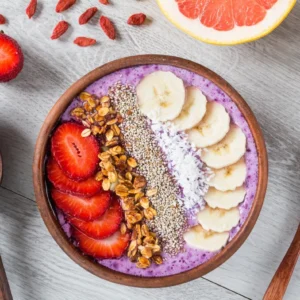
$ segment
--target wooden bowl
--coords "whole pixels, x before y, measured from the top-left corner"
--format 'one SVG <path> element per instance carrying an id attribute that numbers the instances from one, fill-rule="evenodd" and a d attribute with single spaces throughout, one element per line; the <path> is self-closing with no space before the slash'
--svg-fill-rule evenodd
<path id="1" fill-rule="evenodd" d="M 268 164 L 266 148 L 261 130 L 257 121 L 250 108 L 239 94 L 226 81 L 216 74 L 208 69 L 200 65 L 190 61 L 175 57 L 156 55 L 143 55 L 124 58 L 108 63 L 96 69 L 83 77 L 70 87 L 61 97 L 54 106 L 48 115 L 42 127 L 36 144 L 33 167 L 33 180 L 37 204 L 43 219 L 49 231 L 60 247 L 78 264 L 90 272 L 102 278 L 113 282 L 130 286 L 141 287 L 166 287 L 186 282 L 202 276 L 216 268 L 223 263 L 235 253 L 247 238 L 255 224 L 263 204 L 267 186 L 268 170 Z M 88 257 L 83 255 L 69 240 L 63 231 L 54 213 L 47 196 L 44 163 L 47 147 L 48 137 L 62 114 L 77 95 L 91 84 L 104 76 L 124 68 L 149 64 L 161 64 L 174 66 L 185 69 L 200 75 L 210 80 L 226 93 L 236 104 L 244 116 L 248 123 L 257 147 L 259 172 L 257 190 L 255 198 L 247 219 L 240 230 L 229 244 L 221 251 L 211 259 L 203 264 L 192 269 L 179 274 L 163 277 L 138 277 L 121 273 L 107 268 L 98 264 Z"/>

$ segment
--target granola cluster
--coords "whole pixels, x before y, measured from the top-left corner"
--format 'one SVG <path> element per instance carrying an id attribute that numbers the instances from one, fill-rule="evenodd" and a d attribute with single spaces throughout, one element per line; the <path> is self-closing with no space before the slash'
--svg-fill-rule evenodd
<path id="1" fill-rule="evenodd" d="M 121 204 L 125 214 L 125 221 L 120 228 L 122 235 L 128 231 L 132 231 L 131 242 L 128 248 L 127 254 L 132 262 L 136 262 L 136 266 L 140 268 L 148 268 L 152 262 L 159 264 L 163 263 L 161 255 L 161 247 L 160 242 L 155 233 L 150 231 L 146 222 L 154 219 L 157 213 L 153 207 L 149 198 L 157 194 L 157 189 L 154 187 L 148 187 L 146 178 L 135 171 L 139 164 L 134 157 L 130 157 L 124 147 L 124 137 L 119 127 L 123 121 L 123 117 L 114 109 L 108 96 L 104 96 L 100 99 L 86 92 L 82 92 L 79 97 L 83 102 L 82 106 L 76 107 L 70 114 L 79 119 L 86 128 L 82 133 L 83 138 L 92 134 L 98 137 L 101 143 L 103 152 L 99 153 L 100 164 L 99 162 L 100 169 L 96 176 L 96 180 L 101 181 L 103 189 L 113 191 L 121 198 Z"/>

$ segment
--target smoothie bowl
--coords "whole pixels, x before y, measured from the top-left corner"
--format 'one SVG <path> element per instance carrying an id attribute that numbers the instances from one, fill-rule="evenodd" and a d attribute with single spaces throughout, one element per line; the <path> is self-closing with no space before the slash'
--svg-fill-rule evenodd
<path id="1" fill-rule="evenodd" d="M 266 149 L 260 128 L 251 110 L 238 93 L 219 76 L 200 65 L 180 58 L 155 55 L 145 55 L 126 58 L 112 62 L 94 70 L 74 84 L 57 102 L 46 119 L 37 141 L 33 168 L 35 192 L 38 206 L 47 228 L 61 248 L 76 262 L 97 276 L 121 284 L 142 287 L 162 287 L 182 283 L 202 276 L 227 260 L 243 243 L 254 226 L 262 207 L 267 185 L 268 167 Z"/>

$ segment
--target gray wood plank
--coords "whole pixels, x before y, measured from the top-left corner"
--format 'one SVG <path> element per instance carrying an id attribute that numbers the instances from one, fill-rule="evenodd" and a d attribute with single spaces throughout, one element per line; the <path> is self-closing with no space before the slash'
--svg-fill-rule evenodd
<path id="1" fill-rule="evenodd" d="M 27 4 L 20 0 L 13 1 L 1 1 L 1 12 L 8 17 L 10 23 L 2 28 L 21 43 L 25 54 L 25 67 L 18 79 L 7 84 L 0 84 L 0 148 L 4 155 L 4 166 L 5 172 L 4 187 L 28 198 L 34 199 L 31 176 L 31 165 L 35 141 L 42 123 L 50 108 L 69 85 L 94 68 L 108 61 L 128 55 L 155 53 L 175 55 L 190 59 L 203 64 L 223 76 L 242 94 L 254 111 L 263 129 L 268 147 L 270 163 L 270 180 L 266 201 L 258 222 L 248 240 L 232 258 L 219 268 L 205 277 L 212 281 L 253 299 L 261 299 L 273 274 L 289 245 L 300 218 L 299 166 L 300 160 L 300 124 L 299 120 L 300 66 L 300 6 L 298 2 L 290 15 L 281 26 L 266 38 L 252 43 L 231 47 L 219 47 L 200 43 L 173 27 L 160 13 L 154 1 L 113 1 L 113 6 L 101 7 L 101 13 L 111 17 L 118 27 L 119 41 L 109 41 L 98 27 L 96 18 L 90 25 L 80 27 L 77 23 L 77 18 L 84 9 L 95 4 L 95 0 L 80 1 L 76 6 L 62 15 L 54 13 L 55 1 L 41 1 L 37 17 L 29 21 L 23 12 Z M 57 273 L 72 276 L 74 269 L 86 278 L 86 273 L 70 262 L 68 270 L 63 264 L 66 259 L 58 249 L 54 255 L 62 255 L 61 264 L 51 260 L 51 266 L 41 263 L 39 276 L 43 278 L 46 290 L 46 281 L 54 282 L 66 293 L 71 281 L 65 281 Z M 27 219 L 27 226 L 31 226 L 30 239 L 39 234 L 39 243 L 45 242 L 49 236 L 36 211 L 33 219 Z M 151 24 L 141 28 L 133 28 L 126 25 L 126 19 L 131 13 L 145 11 L 152 20 Z M 72 28 L 61 41 L 51 41 L 49 37 L 54 26 L 60 19 L 65 19 L 72 24 Z M 81 49 L 71 43 L 77 35 L 87 35 L 98 39 L 99 45 L 86 49 Z M 297 299 L 300 289 L 299 282 L 300 270 L 298 265 L 285 299 Z M 197 289 L 200 284 L 196 281 L 174 289 L 181 295 L 186 290 Z M 22 267 L 35 274 L 35 264 L 32 262 Z M 12 234 L 15 239 L 22 239 L 22 231 L 18 230 Z M 86 282 L 76 277 L 75 283 L 83 288 Z M 42 248 L 51 256 L 48 243 L 46 248 Z M 70 291 L 64 299 L 77 293 Z M 16 213 L 15 218 L 26 218 Z M 50 249 L 57 247 L 53 241 Z M 56 265 L 56 274 L 51 268 Z M 19 277 L 14 277 L 17 286 Z M 13 238 L 6 236 L 9 241 Z M 114 285 L 107 284 L 113 289 Z"/>
<path id="2" fill-rule="evenodd" d="M 149 299 L 186 299 L 199 299 L 200 294 L 202 299 L 209 300 L 220 299 L 241 300 L 246 298 L 239 295 L 202 278 L 181 286 L 162 289 L 137 289 L 109 283 L 94 276 L 77 265 L 60 249 L 46 230 L 38 212 L 34 201 L 27 199 L 0 187 L 0 203 L 1 207 L 0 222 L 0 252 L 4 262 L 14 299 L 21 300 L 64 300 L 113 299 L 117 300 L 138 299 L 144 300 Z"/>

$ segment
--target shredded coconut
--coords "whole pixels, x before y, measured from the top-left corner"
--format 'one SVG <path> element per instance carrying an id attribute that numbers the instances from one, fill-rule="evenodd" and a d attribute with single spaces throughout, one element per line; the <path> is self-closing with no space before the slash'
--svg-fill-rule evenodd
<path id="1" fill-rule="evenodd" d="M 155 134 L 158 143 L 165 154 L 169 169 L 180 187 L 181 193 L 179 196 L 180 200 L 186 209 L 191 209 L 197 206 L 201 209 L 204 209 L 206 203 L 204 197 L 208 190 L 208 182 L 211 175 L 211 171 L 203 163 L 200 158 L 200 150 L 198 149 L 189 142 L 185 133 L 177 131 L 176 127 L 170 122 L 163 124 L 154 120 L 150 125 Z"/>

